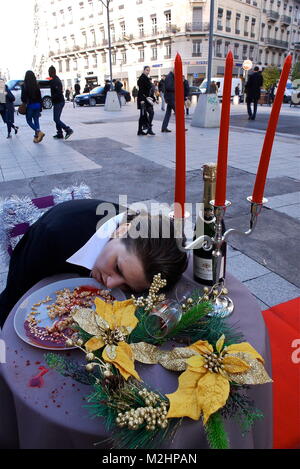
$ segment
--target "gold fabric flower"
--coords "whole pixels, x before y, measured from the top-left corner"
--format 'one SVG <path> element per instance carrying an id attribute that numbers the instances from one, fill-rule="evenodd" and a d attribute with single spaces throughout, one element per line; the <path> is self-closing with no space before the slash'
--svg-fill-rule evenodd
<path id="1" fill-rule="evenodd" d="M 134 356 L 130 347 L 125 341 L 127 337 L 138 324 L 138 320 L 135 315 L 136 307 L 131 299 L 124 301 L 116 301 L 113 303 L 107 303 L 99 298 L 95 299 L 96 310 L 80 308 L 75 309 L 72 314 L 73 318 L 83 330 L 94 336 L 85 343 L 85 347 L 88 352 L 92 352 L 104 348 L 102 354 L 102 358 L 115 366 L 126 380 L 131 376 L 135 377 L 136 379 L 141 380 L 134 368 Z"/>
<path id="2" fill-rule="evenodd" d="M 202 414 L 205 425 L 210 416 L 224 406 L 229 396 L 230 388 L 230 382 L 241 384 L 262 384 L 272 381 L 263 367 L 264 360 L 249 343 L 245 342 L 224 347 L 225 336 L 223 334 L 217 342 L 214 350 L 213 346 L 206 341 L 199 341 L 189 347 L 198 354 L 187 359 L 187 370 L 179 376 L 179 387 L 176 392 L 167 395 L 170 402 L 170 406 L 167 418 L 187 416 L 197 421 Z"/>

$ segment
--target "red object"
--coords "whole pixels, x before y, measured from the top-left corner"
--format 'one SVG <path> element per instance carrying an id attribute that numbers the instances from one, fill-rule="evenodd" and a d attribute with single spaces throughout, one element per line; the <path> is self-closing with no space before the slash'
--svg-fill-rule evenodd
<path id="1" fill-rule="evenodd" d="M 268 329 L 270 339 L 272 359 L 273 401 L 273 445 L 275 449 L 283 449 L 300 448 L 300 337 L 300 297 L 293 300 L 275 306 L 263 312 L 264 319 Z"/>
<path id="2" fill-rule="evenodd" d="M 175 218 L 184 218 L 184 211 L 186 191 L 186 152 L 185 129 L 184 93 L 182 62 L 180 55 L 177 53 L 175 60 L 175 88 L 176 132 L 176 170 L 175 193 L 175 207 L 174 214 Z"/>
<path id="3" fill-rule="evenodd" d="M 274 102 L 272 108 L 264 141 L 257 173 L 252 198 L 252 202 L 258 203 L 262 203 L 267 174 L 272 150 L 273 143 L 278 121 L 280 111 L 284 96 L 284 93 L 290 70 L 292 63 L 292 56 L 288 55 L 284 63 Z"/>
<path id="4" fill-rule="evenodd" d="M 230 120 L 231 91 L 232 83 L 233 59 L 232 51 L 229 51 L 226 58 L 222 104 L 219 139 L 218 156 L 217 168 L 216 187 L 215 204 L 218 206 L 224 206 L 226 199 L 226 187 L 227 171 L 228 149 L 229 128 Z"/>
<path id="5" fill-rule="evenodd" d="M 44 385 L 44 381 L 43 376 L 50 371 L 43 366 L 41 366 L 40 368 L 39 366 L 40 373 L 37 373 L 39 374 L 35 376 L 30 379 L 29 384 L 30 387 L 36 387 L 40 388 Z"/>

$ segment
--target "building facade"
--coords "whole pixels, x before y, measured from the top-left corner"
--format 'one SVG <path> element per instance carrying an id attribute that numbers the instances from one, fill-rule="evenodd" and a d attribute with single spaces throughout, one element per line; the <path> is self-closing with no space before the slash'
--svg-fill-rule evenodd
<path id="1" fill-rule="evenodd" d="M 207 67 L 209 22 L 210 18 L 210 0 L 110 0 L 110 31 L 112 47 L 112 59 L 113 77 L 121 80 L 126 88 L 132 90 L 145 65 L 150 65 L 152 79 L 158 79 L 172 69 L 176 52 L 180 53 L 183 61 L 184 73 L 191 84 L 199 84 L 205 78 Z M 109 78 L 109 60 L 107 11 L 100 0 L 35 0 L 35 53 L 33 67 L 39 78 L 47 78 L 49 65 L 54 65 L 66 88 L 74 87 L 75 82 L 80 82 L 82 89 L 87 83 L 92 86 L 103 84 L 105 79 Z M 224 62 L 228 50 L 232 50 L 235 62 L 234 69 L 234 76 L 243 76 L 242 66 L 243 60 L 249 59 L 263 68 L 271 64 L 281 68 L 286 55 L 292 51 L 294 61 L 300 60 L 300 0 L 215 0 L 214 41 L 212 76 L 222 76 L 224 72 Z"/>

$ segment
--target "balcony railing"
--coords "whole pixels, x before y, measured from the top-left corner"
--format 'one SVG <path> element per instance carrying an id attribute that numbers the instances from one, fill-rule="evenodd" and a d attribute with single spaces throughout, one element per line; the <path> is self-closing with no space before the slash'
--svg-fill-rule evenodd
<path id="1" fill-rule="evenodd" d="M 273 10 L 267 10 L 266 12 L 267 20 L 272 21 L 277 21 L 279 18 L 279 13 Z"/>
<path id="2" fill-rule="evenodd" d="M 286 15 L 281 15 L 280 18 L 280 23 L 283 25 L 287 25 L 287 26 L 291 24 L 291 17 L 290 17 Z"/>
<path id="3" fill-rule="evenodd" d="M 295 42 L 294 44 L 294 48 L 297 50 L 300 50 L 300 42 Z"/>
<path id="4" fill-rule="evenodd" d="M 204 32 L 209 31 L 209 23 L 207 22 L 194 22 L 192 23 L 186 23 L 186 32 Z"/>
<path id="5" fill-rule="evenodd" d="M 266 45 L 268 45 L 281 48 L 287 49 L 288 47 L 288 42 L 286 41 L 279 40 L 272 38 L 264 38 L 264 41 Z"/>

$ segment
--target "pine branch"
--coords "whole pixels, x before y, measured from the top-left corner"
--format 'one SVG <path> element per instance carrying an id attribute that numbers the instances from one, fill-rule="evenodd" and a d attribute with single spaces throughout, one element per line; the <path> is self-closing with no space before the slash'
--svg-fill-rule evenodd
<path id="1" fill-rule="evenodd" d="M 207 435 L 209 445 L 211 449 L 229 449 L 229 441 L 228 436 L 226 432 L 221 414 L 218 412 L 212 414 L 204 427 Z"/>
<path id="2" fill-rule="evenodd" d="M 96 376 L 93 374 L 86 371 L 83 365 L 75 361 L 68 359 L 64 358 L 63 356 L 52 353 L 44 354 L 44 359 L 49 367 L 55 370 L 63 376 L 70 377 L 79 382 L 83 384 L 90 385 L 94 384 L 96 380 Z"/>

